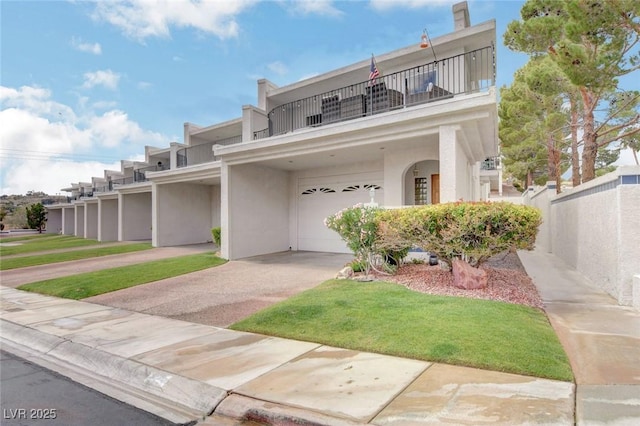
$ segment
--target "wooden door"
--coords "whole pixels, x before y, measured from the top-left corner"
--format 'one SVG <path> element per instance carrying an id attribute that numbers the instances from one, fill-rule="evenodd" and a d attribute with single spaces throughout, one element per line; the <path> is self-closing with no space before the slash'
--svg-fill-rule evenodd
<path id="1" fill-rule="evenodd" d="M 440 181 L 439 174 L 435 174 L 431 175 L 431 203 L 434 204 L 438 204 L 440 201 Z"/>

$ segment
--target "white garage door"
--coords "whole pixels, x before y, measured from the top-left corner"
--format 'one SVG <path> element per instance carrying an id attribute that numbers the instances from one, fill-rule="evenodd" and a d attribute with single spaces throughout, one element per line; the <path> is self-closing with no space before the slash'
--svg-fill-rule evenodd
<path id="1" fill-rule="evenodd" d="M 352 177 L 348 179 L 328 179 L 325 183 L 300 184 L 298 190 L 298 250 L 328 252 L 349 253 L 350 251 L 337 233 L 327 228 L 324 224 L 324 219 L 344 208 L 350 207 L 356 204 L 370 202 L 370 189 L 375 188 L 375 201 L 382 205 L 383 195 L 383 189 L 380 180 L 375 180 Z"/>

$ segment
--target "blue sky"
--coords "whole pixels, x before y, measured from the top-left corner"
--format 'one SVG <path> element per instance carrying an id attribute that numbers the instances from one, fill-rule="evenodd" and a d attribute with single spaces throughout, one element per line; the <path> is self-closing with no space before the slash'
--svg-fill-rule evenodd
<path id="1" fill-rule="evenodd" d="M 281 86 L 403 47 L 418 42 L 425 26 L 432 38 L 453 31 L 451 0 L 287 1 L 226 0 L 193 4 L 181 0 L 31 1 L 1 1 L 0 160 L 0 194 L 17 194 L 32 190 L 55 194 L 72 182 L 90 181 L 91 176 L 103 176 L 103 169 L 120 169 L 119 159 L 143 159 L 145 145 L 165 147 L 172 141 L 182 142 L 184 121 L 206 126 L 241 116 L 241 105 L 258 103 L 256 80 L 264 77 Z M 496 18 L 497 24 L 498 52 L 498 86 L 510 84 L 514 71 L 526 62 L 526 55 L 512 53 L 502 46 L 502 35 L 508 23 L 518 17 L 523 1 L 470 1 L 469 8 L 472 25 Z M 369 70 L 363 70 L 364 80 Z"/>

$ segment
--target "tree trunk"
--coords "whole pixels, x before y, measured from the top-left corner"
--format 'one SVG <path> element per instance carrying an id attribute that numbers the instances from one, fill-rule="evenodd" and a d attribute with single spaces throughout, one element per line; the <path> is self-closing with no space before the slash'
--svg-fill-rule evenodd
<path id="1" fill-rule="evenodd" d="M 583 101 L 584 109 L 583 137 L 584 145 L 582 156 L 582 182 L 585 183 L 595 178 L 595 164 L 598 150 L 597 137 L 594 124 L 593 103 L 593 95 L 585 88 L 580 89 Z"/>
<path id="2" fill-rule="evenodd" d="M 578 147 L 578 114 L 577 107 L 575 99 L 572 97 L 570 98 L 571 108 L 571 121 L 570 125 L 571 129 L 571 145 L 572 155 L 571 159 L 572 165 L 572 181 L 573 187 L 579 186 L 581 182 L 580 165 Z"/>

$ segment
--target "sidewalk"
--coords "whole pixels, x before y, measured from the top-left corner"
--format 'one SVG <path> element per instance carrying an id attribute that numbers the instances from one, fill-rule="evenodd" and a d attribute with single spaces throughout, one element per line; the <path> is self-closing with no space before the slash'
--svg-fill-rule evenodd
<path id="1" fill-rule="evenodd" d="M 388 425 L 427 424 L 573 424 L 574 385 L 570 383 L 399 358 L 229 330 L 144 314 L 84 302 L 61 299 L 0 287 L 3 348 L 66 375 L 99 391 L 178 423 L 200 420 L 207 424 L 245 424 L 240 419 L 272 424 L 351 425 L 359 424 Z"/>
<path id="2" fill-rule="evenodd" d="M 0 286 L 2 348 L 48 367 L 104 393 L 178 423 L 198 420 L 207 425 L 246 424 L 242 419 L 270 424 L 353 425 L 495 424 L 500 425 L 529 424 L 588 425 L 595 424 L 640 425 L 640 312 L 616 304 L 614 300 L 552 255 L 536 251 L 519 253 L 520 259 L 542 295 L 550 320 L 569 356 L 578 385 L 549 380 L 399 358 L 241 332 L 78 301 L 53 298 Z"/>
<path id="3" fill-rule="evenodd" d="M 640 312 L 629 307 L 619 306 L 613 298 L 555 256 L 540 251 L 522 252 L 518 254 L 528 274 L 534 281 L 542 297 L 548 317 L 568 355 L 577 384 L 576 405 L 576 421 L 577 425 L 598 424 L 640 425 Z"/>

